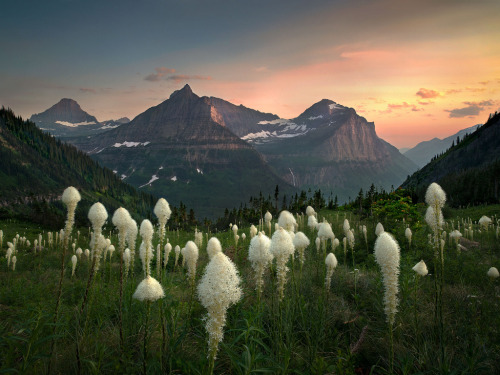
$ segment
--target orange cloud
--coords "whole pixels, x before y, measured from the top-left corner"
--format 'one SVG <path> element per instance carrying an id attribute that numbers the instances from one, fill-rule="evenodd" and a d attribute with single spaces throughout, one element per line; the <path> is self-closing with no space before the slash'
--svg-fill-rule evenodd
<path id="1" fill-rule="evenodd" d="M 440 93 L 437 91 L 429 89 L 421 88 L 420 88 L 416 95 L 419 96 L 424 99 L 428 99 L 435 98 L 440 96 Z"/>

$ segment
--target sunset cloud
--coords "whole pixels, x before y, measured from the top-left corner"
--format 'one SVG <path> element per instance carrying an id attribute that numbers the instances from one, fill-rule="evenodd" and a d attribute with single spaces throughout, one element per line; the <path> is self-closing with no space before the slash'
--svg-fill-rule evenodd
<path id="1" fill-rule="evenodd" d="M 78 89 L 80 90 L 80 92 L 86 93 L 90 93 L 95 94 L 97 91 L 95 89 L 82 87 L 83 88 Z"/>
<path id="2" fill-rule="evenodd" d="M 193 75 L 177 74 L 179 75 L 174 75 L 166 77 L 165 80 L 173 81 L 176 83 L 178 83 L 190 80 L 212 80 L 212 77 L 208 76 L 197 75 Z"/>
<path id="3" fill-rule="evenodd" d="M 420 88 L 416 95 L 419 96 L 424 99 L 428 99 L 435 98 L 440 96 L 440 93 L 437 91 L 429 89 L 421 88 Z"/>
<path id="4" fill-rule="evenodd" d="M 445 112 L 449 112 L 449 117 L 454 118 L 473 117 L 478 115 L 488 107 L 491 107 L 495 105 L 495 102 L 491 100 L 484 100 L 477 102 L 466 101 L 462 103 L 467 107 L 458 108 L 451 110 L 445 110 Z"/>
<path id="5" fill-rule="evenodd" d="M 148 75 L 143 79 L 151 82 L 155 82 L 159 81 L 165 77 L 166 75 L 175 73 L 176 71 L 175 69 L 164 67 L 159 67 L 155 68 L 156 73 L 152 73 Z"/>

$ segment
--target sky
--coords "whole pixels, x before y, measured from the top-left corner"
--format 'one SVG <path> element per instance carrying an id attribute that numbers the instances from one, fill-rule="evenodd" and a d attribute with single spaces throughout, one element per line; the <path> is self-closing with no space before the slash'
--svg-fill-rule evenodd
<path id="1" fill-rule="evenodd" d="M 132 118 L 167 99 L 172 92 L 188 84 L 196 94 L 217 97 L 261 111 L 274 113 L 283 118 L 294 118 L 320 99 L 328 99 L 353 108 L 369 121 L 374 121 L 378 136 L 398 147 L 411 147 L 424 140 L 447 137 L 461 129 L 485 122 L 490 114 L 500 109 L 500 29 L 498 23 L 500 0 L 436 0 L 307 0 L 140 0 L 8 0 L 2 3 L 2 21 L 0 25 L 0 105 L 11 108 L 24 118 L 42 112 L 63 98 L 73 98 L 87 112 L 102 121 L 126 116 Z"/>

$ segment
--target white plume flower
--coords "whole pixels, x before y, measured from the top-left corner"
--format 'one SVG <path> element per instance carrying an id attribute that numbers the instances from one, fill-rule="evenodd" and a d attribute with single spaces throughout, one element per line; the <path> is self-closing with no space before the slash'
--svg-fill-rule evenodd
<path id="1" fill-rule="evenodd" d="M 73 255 L 71 259 L 72 265 L 72 275 L 70 276 L 74 276 L 76 268 L 77 262 L 77 256 L 75 255 Z"/>
<path id="2" fill-rule="evenodd" d="M 351 229 L 349 229 L 346 234 L 348 244 L 351 250 L 352 251 L 353 251 L 355 243 L 355 238 L 353 233 Z"/>
<path id="3" fill-rule="evenodd" d="M 313 207 L 309 206 L 307 206 L 306 209 L 306 214 L 308 217 L 313 216 L 314 216 L 316 212 L 315 211 Z"/>
<path id="4" fill-rule="evenodd" d="M 252 224 L 250 228 L 250 237 L 252 238 L 257 235 L 258 231 L 256 227 Z"/>
<path id="5" fill-rule="evenodd" d="M 428 270 L 426 265 L 424 261 L 422 260 L 416 264 L 412 269 L 413 270 L 421 276 L 425 276 L 428 274 Z"/>
<path id="6" fill-rule="evenodd" d="M 128 211 L 124 208 L 120 206 L 115 212 L 112 218 L 112 222 L 114 226 L 118 229 L 118 247 L 121 254 L 124 252 L 127 235 L 128 228 L 132 219 Z"/>
<path id="7" fill-rule="evenodd" d="M 268 211 L 267 211 L 264 216 L 265 221 L 266 223 L 270 223 L 272 219 L 272 214 Z"/>
<path id="8" fill-rule="evenodd" d="M 332 251 L 336 251 L 335 250 L 340 244 L 339 240 L 336 237 L 332 242 Z"/>
<path id="9" fill-rule="evenodd" d="M 17 257 L 14 255 L 12 258 L 11 262 L 12 264 L 12 270 L 15 271 L 17 261 Z"/>
<path id="10" fill-rule="evenodd" d="M 248 258 L 252 265 L 252 267 L 255 272 L 256 288 L 259 294 L 261 293 L 263 284 L 264 284 L 263 277 L 266 267 L 272 262 L 273 256 L 270 251 L 270 246 L 271 240 L 263 233 L 261 232 L 250 241 L 249 252 Z"/>
<path id="11" fill-rule="evenodd" d="M 164 247 L 164 269 L 167 266 L 169 258 L 169 255 L 172 249 L 172 246 L 168 241 Z"/>
<path id="12" fill-rule="evenodd" d="M 176 245 L 175 248 L 175 263 L 174 267 L 176 267 L 178 263 L 179 256 L 181 251 L 181 249 L 179 245 Z"/>
<path id="13" fill-rule="evenodd" d="M 215 237 L 211 237 L 207 244 L 207 251 L 209 259 L 210 259 L 216 254 L 220 252 L 222 252 L 222 247 L 220 241 Z"/>
<path id="14" fill-rule="evenodd" d="M 348 219 L 344 219 L 343 226 L 344 233 L 347 237 L 347 234 L 350 229 L 350 225 Z"/>
<path id="15" fill-rule="evenodd" d="M 147 246 L 145 242 L 143 241 L 140 246 L 139 251 L 139 256 L 141 260 L 143 266 L 143 270 L 145 275 L 150 275 L 151 271 L 151 262 L 154 256 L 152 246 Z"/>
<path id="16" fill-rule="evenodd" d="M 286 274 L 288 270 L 286 265 L 291 254 L 293 254 L 295 249 L 292 241 L 286 230 L 283 228 L 279 228 L 273 235 L 271 241 L 270 247 L 270 251 L 276 259 L 276 269 L 278 281 L 277 287 L 280 301 L 283 299 L 284 293 L 284 288 L 286 281 Z"/>
<path id="17" fill-rule="evenodd" d="M 115 249 L 114 245 L 110 245 L 108 248 L 109 254 L 110 261 L 111 259 L 111 258 L 115 250 Z"/>
<path id="18" fill-rule="evenodd" d="M 380 234 L 384 232 L 384 228 L 382 224 L 380 222 L 376 225 L 375 234 L 378 236 L 376 237 L 380 236 Z"/>
<path id="19" fill-rule="evenodd" d="M 129 248 L 126 248 L 123 254 L 123 259 L 125 266 L 125 277 L 127 277 L 129 271 L 131 259 L 131 253 Z"/>
<path id="20" fill-rule="evenodd" d="M 196 266 L 199 254 L 198 246 L 192 241 L 187 241 L 183 255 L 183 259 L 184 257 L 188 270 L 188 277 L 191 283 L 194 285 L 195 278 L 196 272 Z"/>
<path id="21" fill-rule="evenodd" d="M 412 232 L 410 228 L 408 226 L 405 231 L 405 237 L 407 238 L 409 245 L 410 246 L 411 246 L 412 234 Z"/>
<path id="22" fill-rule="evenodd" d="M 280 214 L 278 220 L 278 222 L 279 226 L 290 232 L 295 232 L 296 224 L 297 224 L 294 216 L 288 211 L 287 210 L 283 210 Z"/>
<path id="23" fill-rule="evenodd" d="M 150 221 L 146 219 L 142 221 L 140 228 L 140 233 L 143 241 L 146 242 L 152 243 L 152 240 L 154 232 L 153 227 Z"/>
<path id="24" fill-rule="evenodd" d="M 300 261 L 303 266 L 305 259 L 304 250 L 309 246 L 310 242 L 309 238 L 302 232 L 297 232 L 294 237 L 293 239 L 293 243 L 299 254 Z"/>
<path id="25" fill-rule="evenodd" d="M 6 254 L 7 262 L 7 266 L 9 267 L 11 262 L 11 258 L 13 253 L 13 249 L 12 247 L 8 247 Z"/>
<path id="26" fill-rule="evenodd" d="M 140 301 L 144 301 L 153 302 L 159 299 L 164 297 L 165 295 L 164 291 L 160 283 L 149 275 L 147 275 L 145 279 L 143 279 L 136 289 L 132 297 Z"/>
<path id="27" fill-rule="evenodd" d="M 398 244 L 392 236 L 388 233 L 385 232 L 380 234 L 375 243 L 375 248 L 374 252 L 376 261 L 379 265 L 382 272 L 384 285 L 385 289 L 384 298 L 385 311 L 389 324 L 394 325 L 395 315 L 397 311 L 398 300 L 397 296 L 399 286 L 398 282 L 400 258 L 400 249 Z"/>
<path id="28" fill-rule="evenodd" d="M 307 226 L 312 230 L 317 228 L 318 224 L 316 217 L 313 215 L 309 216 L 308 217 L 308 221 Z"/>
<path id="29" fill-rule="evenodd" d="M 168 203 L 164 198 L 160 198 L 157 202 L 154 208 L 154 213 L 158 219 L 159 223 L 160 231 L 160 238 L 162 242 L 165 234 L 165 226 L 171 215 L 171 211 L 170 207 Z"/>
<path id="30" fill-rule="evenodd" d="M 433 206 L 429 206 L 427 209 L 425 216 L 425 220 L 429 226 L 430 226 L 433 231 L 437 231 L 441 229 L 444 223 L 444 219 L 440 208 L 438 208 L 437 214 Z"/>
<path id="31" fill-rule="evenodd" d="M 217 252 L 211 259 L 204 271 L 204 273 L 197 288 L 197 295 L 202 305 L 207 309 L 208 315 L 206 321 L 206 327 L 209 337 L 208 341 L 209 349 L 209 357 L 215 359 L 219 344 L 223 338 L 223 330 L 226 320 L 227 309 L 241 299 L 242 293 L 240 286 L 241 281 L 236 268 L 232 261 L 222 252 Z"/>
<path id="32" fill-rule="evenodd" d="M 425 198 L 425 202 L 430 206 L 432 206 L 436 208 L 443 208 L 446 201 L 446 195 L 441 186 L 436 183 L 431 183 L 428 188 L 426 192 Z"/>
<path id="33" fill-rule="evenodd" d="M 321 239 L 318 237 L 316 237 L 315 242 L 317 252 L 319 252 L 321 247 Z"/>
<path id="34" fill-rule="evenodd" d="M 102 227 L 105 223 L 108 217 L 108 214 L 104 206 L 99 202 L 92 204 L 89 210 L 88 214 L 88 218 L 92 225 L 94 233 L 100 234 L 102 230 Z"/>
<path id="35" fill-rule="evenodd" d="M 81 248 L 80 247 L 76 250 L 76 254 L 79 260 L 80 258 L 81 260 L 81 256 L 83 252 Z"/>
<path id="36" fill-rule="evenodd" d="M 87 259 L 89 258 L 90 254 L 90 250 L 89 249 L 85 249 L 84 253 Z"/>
<path id="37" fill-rule="evenodd" d="M 495 279 L 499 277 L 500 275 L 500 274 L 497 268 L 496 267 L 492 267 L 488 270 L 487 274 L 491 279 Z"/>
<path id="38" fill-rule="evenodd" d="M 325 264 L 327 269 L 326 274 L 325 287 L 326 285 L 327 290 L 329 290 L 331 282 L 331 278 L 333 274 L 334 270 L 337 266 L 338 263 L 336 258 L 334 254 L 333 253 L 329 253 L 326 258 L 325 260 Z"/>
<path id="39" fill-rule="evenodd" d="M 126 238 L 128 247 L 130 248 L 132 255 L 135 254 L 135 248 L 138 231 L 136 220 L 132 219 L 128 222 Z"/>
<path id="40" fill-rule="evenodd" d="M 479 220 L 478 223 L 482 228 L 487 229 L 490 224 L 492 223 L 492 219 L 486 216 L 482 216 Z"/>

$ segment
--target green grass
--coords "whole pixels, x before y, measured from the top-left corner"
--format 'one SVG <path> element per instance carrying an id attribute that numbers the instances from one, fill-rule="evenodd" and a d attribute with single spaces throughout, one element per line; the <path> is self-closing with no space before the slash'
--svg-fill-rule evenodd
<path id="1" fill-rule="evenodd" d="M 349 250 L 345 263 L 342 245 L 335 251 L 339 264 L 333 275 L 329 294 L 324 290 L 325 252 L 316 253 L 314 242 L 316 234 L 302 225 L 299 229 L 310 238 L 311 244 L 306 250 L 306 262 L 300 275 L 298 258 L 288 264 L 289 270 L 283 303 L 278 303 L 274 270 L 266 273 L 261 305 L 257 303 L 252 269 L 247 259 L 250 237 L 248 228 L 239 228 L 248 235 L 235 246 L 232 232 L 217 233 L 225 252 L 236 264 L 242 278 L 243 299 L 229 310 L 223 339 L 213 371 L 217 374 L 275 373 L 280 374 L 383 374 L 388 372 L 389 336 L 383 308 L 383 287 L 380 273 L 373 256 L 375 220 L 360 221 L 351 213 L 323 211 L 318 214 L 319 222 L 325 216 L 342 244 L 344 218 L 348 217 L 356 239 L 354 261 L 359 271 L 355 295 L 351 254 Z M 76 373 L 76 338 L 80 343 L 83 374 L 142 373 L 144 326 L 147 306 L 130 298 L 143 277 L 140 259 L 136 258 L 135 267 L 125 284 L 122 310 L 125 344 L 121 351 L 118 326 L 119 308 L 119 256 L 115 251 L 111 263 L 101 264 L 91 294 L 86 315 L 79 326 L 75 324 L 77 308 L 81 305 L 89 271 L 89 263 L 83 256 L 78 264 L 75 277 L 71 277 L 71 246 L 67 255 L 61 307 L 54 337 L 52 324 L 60 262 L 60 248 L 47 249 L 35 254 L 29 248 L 20 248 L 15 272 L 8 268 L 5 257 L 6 243 L 18 233 L 32 241 L 44 230 L 27 222 L 0 221 L 4 236 L 0 260 L 0 373 L 46 374 L 51 340 L 56 339 L 56 354 L 52 360 L 52 372 L 56 374 Z M 491 265 L 500 268 L 500 246 L 493 230 L 476 232 L 474 239 L 480 247 L 459 252 L 447 242 L 445 250 L 445 267 L 443 299 L 446 363 L 439 363 L 439 345 L 434 317 L 434 282 L 433 253 L 427 238 L 429 231 L 425 224 L 413 233 L 413 243 L 409 249 L 404 234 L 404 223 L 382 223 L 391 230 L 401 247 L 400 302 L 394 328 L 395 374 L 491 374 L 500 372 L 500 346 L 499 281 L 490 281 L 485 274 Z M 190 292 L 185 272 L 179 266 L 174 270 L 175 254 L 173 250 L 162 282 L 167 297 L 151 305 L 147 361 L 148 373 L 205 374 L 208 366 L 206 333 L 203 320 L 206 312 L 195 298 L 189 316 Z M 500 205 L 459 211 L 450 209 L 447 218 L 457 221 L 456 216 L 478 220 L 482 214 L 491 215 L 499 211 Z M 421 258 L 427 263 L 430 275 L 420 279 L 417 300 L 414 293 L 415 274 L 411 269 Z M 173 247 L 194 239 L 194 233 L 166 232 Z M 196 273 L 198 282 L 208 261 L 205 235 Z M 81 228 L 77 247 L 88 248 L 88 228 Z M 163 309 L 166 346 L 162 356 L 162 328 L 159 308 Z M 366 224 L 368 231 L 368 248 L 358 227 Z M 112 243 L 117 247 L 117 235 L 111 232 Z M 108 237 L 112 228 L 108 226 L 103 233 Z"/>

